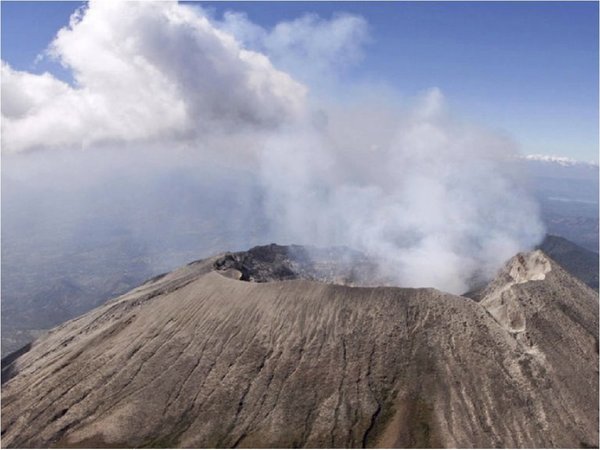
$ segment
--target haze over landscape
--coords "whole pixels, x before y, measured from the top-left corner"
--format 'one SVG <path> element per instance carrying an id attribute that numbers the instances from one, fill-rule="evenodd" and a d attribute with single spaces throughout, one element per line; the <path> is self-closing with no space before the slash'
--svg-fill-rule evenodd
<path id="1" fill-rule="evenodd" d="M 281 3 L 94 2 L 2 4 L 2 356 L 12 353 L 3 363 L 3 437 L 10 447 L 91 444 L 131 446 L 462 446 L 476 441 L 480 446 L 598 445 L 597 408 L 589 398 L 597 398 L 598 182 L 598 35 L 597 4 L 439 4 Z M 166 423 L 157 409 L 130 429 L 114 426 L 117 417 L 135 417 L 162 364 L 172 357 L 181 366 L 163 388 Z M 444 388 L 440 380 L 456 369 L 478 365 L 474 341 L 491 360 L 466 378 L 488 377 L 481 398 L 471 392 L 475 386 Z M 307 417 L 294 410 L 306 379 L 322 380 L 325 374 L 301 361 L 307 344 L 316 364 L 331 359 L 333 376 L 304 405 Z M 387 360 L 380 346 L 366 352 L 368 339 L 402 350 L 410 376 Z M 496 379 L 518 406 L 508 416 L 491 380 L 498 369 L 512 375 Z M 93 388 L 108 383 L 135 400 L 132 406 L 103 396 Z M 253 342 L 235 358 L 227 345 L 235 328 Z M 36 11 L 47 15 L 27 43 L 18 39 Z M 304 431 L 286 441 L 285 418 L 302 422 Z M 269 381 L 227 394 L 220 390 L 261 379 L 268 367 Z M 200 425 L 213 406 L 228 424 Z M 270 396 L 279 375 L 291 397 Z M 330 318 L 304 328 L 304 318 L 320 311 Z M 225 350 L 224 356 L 200 354 L 214 340 Z M 356 398 L 346 382 L 351 371 L 358 377 Z M 495 66 L 510 60 L 515 73 L 508 76 Z M 551 400 L 538 380 L 565 396 Z M 472 417 L 465 413 L 475 401 L 487 406 Z M 476 46 L 482 24 L 489 24 L 489 36 Z M 557 331 L 572 336 L 552 350 Z M 191 404 L 178 400 L 187 388 L 196 395 Z M 462 411 L 450 421 L 453 402 L 460 397 Z M 488 438 L 476 431 L 480 419 L 489 427 Z M 423 386 L 414 383 L 422 371 L 431 374 Z M 256 314 L 257 326 L 244 322 L 244 314 Z M 536 424 L 515 425 L 530 413 Z M 19 415 L 37 424 L 27 432 Z M 85 365 L 96 356 L 106 368 Z M 513 391 L 511 376 L 527 387 Z M 575 428 L 560 410 L 577 417 Z M 440 395 L 424 399 L 426 386 Z M 567 354 L 573 372 L 560 365 Z M 126 371 L 118 372 L 119 361 L 129 361 Z M 289 313 L 294 319 L 285 324 L 278 317 Z M 393 321 L 379 315 L 389 307 Z M 78 372 L 77 388 L 67 381 Z M 562 67 L 552 71 L 557 53 Z M 298 309 L 286 310 L 299 297 Z"/>

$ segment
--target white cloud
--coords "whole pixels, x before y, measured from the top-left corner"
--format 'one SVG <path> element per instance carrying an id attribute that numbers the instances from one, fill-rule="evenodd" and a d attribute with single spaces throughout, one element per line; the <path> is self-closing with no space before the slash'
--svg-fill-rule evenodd
<path id="1" fill-rule="evenodd" d="M 415 105 L 403 108 L 389 101 L 370 102 L 367 98 L 336 104 L 309 103 L 320 108 L 318 113 L 308 108 L 307 87 L 294 80 L 287 70 L 318 88 L 338 67 L 358 61 L 368 28 L 363 18 L 343 14 L 326 21 L 313 15 L 281 23 L 269 31 L 252 23 L 243 14 L 227 13 L 222 21 L 210 21 L 201 9 L 172 2 L 94 2 L 73 17 L 70 26 L 60 31 L 49 50 L 72 74 L 76 85 L 70 86 L 47 74 L 33 75 L 2 65 L 2 151 L 16 153 L 41 147 L 92 147 L 114 141 L 112 157 L 94 151 L 89 164 L 115 157 L 125 143 L 143 143 L 119 164 L 132 173 L 155 155 L 157 172 L 170 170 L 173 159 L 187 170 L 210 173 L 216 160 L 234 166 L 231 173 L 247 171 L 260 180 L 273 240 L 324 245 L 345 244 L 377 257 L 385 274 L 402 286 L 433 286 L 460 294 L 469 287 L 474 276 L 488 277 L 512 254 L 534 245 L 543 235 L 537 207 L 522 188 L 509 162 L 514 161 L 515 145 L 507 138 L 451 119 L 440 88 L 429 89 Z M 180 141 L 192 144 L 189 147 L 177 148 Z"/>
<path id="2" fill-rule="evenodd" d="M 244 13 L 230 11 L 224 14 L 223 21 L 217 26 L 233 35 L 246 46 L 266 54 L 276 66 L 307 82 L 322 82 L 322 77 L 331 77 L 350 65 L 358 62 L 363 56 L 363 46 L 368 40 L 368 25 L 365 19 L 359 16 L 340 13 L 333 16 L 331 20 L 324 19 L 315 14 L 306 14 L 294 20 L 280 22 L 269 30 L 252 23 Z"/>
<path id="3" fill-rule="evenodd" d="M 7 103 L 3 108 L 3 151 L 16 152 L 42 147 L 83 146 L 101 142 L 184 138 L 218 130 L 225 132 L 245 127 L 272 128 L 303 113 L 306 88 L 285 73 L 275 69 L 265 55 L 242 48 L 233 37 L 217 29 L 195 9 L 172 2 L 114 2 L 92 1 L 86 9 L 73 16 L 69 26 L 61 30 L 50 47 L 50 54 L 72 71 L 76 86 L 71 87 L 47 74 L 35 75 L 15 71 L 2 64 L 2 91 Z"/>

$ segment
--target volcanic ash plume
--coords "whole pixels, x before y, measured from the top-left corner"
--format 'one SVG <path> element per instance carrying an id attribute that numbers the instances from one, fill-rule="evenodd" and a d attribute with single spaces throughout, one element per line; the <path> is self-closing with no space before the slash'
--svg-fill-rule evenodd
<path id="1" fill-rule="evenodd" d="M 382 275 L 402 286 L 430 286 L 455 293 L 462 293 L 481 280 L 491 277 L 501 264 L 517 252 L 532 246 L 543 236 L 543 230 L 536 205 L 524 190 L 511 162 L 515 147 L 508 139 L 453 120 L 444 109 L 443 98 L 439 90 L 433 89 L 407 112 L 384 117 L 369 114 L 371 105 L 361 104 L 353 111 L 329 115 L 326 127 L 299 130 L 274 137 L 267 144 L 261 160 L 261 173 L 268 199 L 267 210 L 282 240 L 323 245 L 344 244 L 362 251 L 379 261 Z"/>

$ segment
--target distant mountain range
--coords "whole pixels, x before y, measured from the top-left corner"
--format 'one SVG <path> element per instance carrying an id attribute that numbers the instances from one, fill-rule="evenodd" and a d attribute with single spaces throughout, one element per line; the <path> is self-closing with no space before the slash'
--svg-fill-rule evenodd
<path id="1" fill-rule="evenodd" d="M 538 154 L 523 155 L 523 159 L 530 161 L 534 161 L 557 164 L 561 166 L 567 167 L 578 166 L 589 166 L 587 167 L 598 169 L 598 162 L 589 162 L 579 161 L 571 158 L 559 156 L 546 155 Z"/>

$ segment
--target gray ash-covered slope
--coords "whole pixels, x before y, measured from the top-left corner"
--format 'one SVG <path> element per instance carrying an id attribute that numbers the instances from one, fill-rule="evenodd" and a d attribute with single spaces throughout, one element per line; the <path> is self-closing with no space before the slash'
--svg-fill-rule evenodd
<path id="1" fill-rule="evenodd" d="M 486 289 L 480 302 L 430 289 L 350 287 L 313 280 L 319 272 L 306 267 L 309 279 L 272 280 L 277 276 L 295 278 L 279 267 L 270 274 L 256 250 L 251 257 L 222 255 L 187 266 L 149 282 L 87 314 L 54 329 L 6 367 L 2 396 L 2 445 L 8 447 L 86 446 L 207 447 L 439 447 L 598 447 L 598 295 L 540 251 L 517 255 Z M 287 265 L 282 248 L 272 247 L 274 261 Z M 334 277 L 348 277 L 346 270 L 333 270 Z M 254 277 L 270 282 L 245 282 Z"/>

